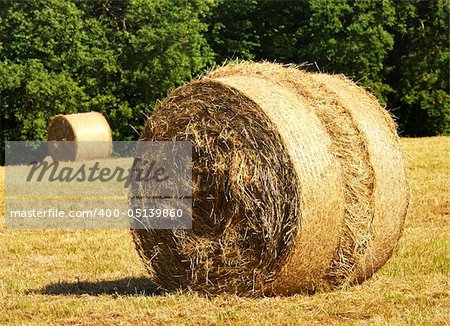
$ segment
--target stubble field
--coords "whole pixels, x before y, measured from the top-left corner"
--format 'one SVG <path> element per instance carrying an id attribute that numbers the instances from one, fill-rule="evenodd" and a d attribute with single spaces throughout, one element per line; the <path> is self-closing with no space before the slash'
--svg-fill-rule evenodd
<path id="1" fill-rule="evenodd" d="M 343 291 L 304 296 L 250 299 L 227 295 L 209 299 L 193 293 L 164 295 L 151 283 L 135 250 L 129 230 L 81 230 L 77 231 L 59 230 L 12 230 L 4 228 L 4 167 L 0 168 L 0 324 L 159 324 L 164 325 L 168 323 L 193 325 L 202 324 L 276 324 L 289 325 L 302 323 L 315 324 L 373 324 L 400 325 L 407 324 L 450 325 L 450 138 L 435 137 L 416 139 L 402 139 L 406 151 L 413 198 L 403 236 L 391 260 L 371 279 L 360 286 Z"/>

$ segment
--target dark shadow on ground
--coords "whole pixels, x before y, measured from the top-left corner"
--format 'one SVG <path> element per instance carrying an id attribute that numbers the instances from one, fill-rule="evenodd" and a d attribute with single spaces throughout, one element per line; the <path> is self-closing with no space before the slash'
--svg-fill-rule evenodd
<path id="1" fill-rule="evenodd" d="M 160 295 L 164 294 L 164 291 L 160 289 L 157 285 L 146 278 L 142 277 L 140 278 L 125 278 L 117 280 L 105 281 L 84 281 L 78 280 L 74 282 L 61 282 L 50 284 L 43 288 L 38 290 L 31 291 L 29 292 L 50 295 L 81 295 L 85 294 L 90 295 L 126 295 L 145 296 Z"/>

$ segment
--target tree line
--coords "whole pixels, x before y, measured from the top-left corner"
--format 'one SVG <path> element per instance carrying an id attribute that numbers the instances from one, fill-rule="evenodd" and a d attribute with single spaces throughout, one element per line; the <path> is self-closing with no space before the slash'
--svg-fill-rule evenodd
<path id="1" fill-rule="evenodd" d="M 449 0 L 309 0 L 297 1 L 229 0 L 112 0 L 90 1 L 66 0 L 40 0 L 28 1 L 0 0 L 0 147 L 7 140 L 45 140 L 49 119 L 56 114 L 67 114 L 94 110 L 104 113 L 112 127 L 114 140 L 135 139 L 158 99 L 164 98 L 171 90 L 199 74 L 206 68 L 230 59 L 268 60 L 286 63 L 306 64 L 306 69 L 331 73 L 344 73 L 372 91 L 397 119 L 402 135 L 423 136 L 450 133 L 449 82 L 450 55 L 449 44 Z"/>

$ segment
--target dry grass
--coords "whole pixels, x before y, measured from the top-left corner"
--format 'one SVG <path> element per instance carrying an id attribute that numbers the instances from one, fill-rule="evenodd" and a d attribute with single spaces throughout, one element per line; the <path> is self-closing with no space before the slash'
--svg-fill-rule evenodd
<path id="1" fill-rule="evenodd" d="M 266 324 L 271 323 L 288 325 L 305 322 L 309 324 L 416 324 L 445 325 L 450 323 L 450 234 L 449 230 L 450 200 L 450 138 L 436 137 L 420 139 L 404 139 L 412 182 L 413 201 L 403 237 L 392 259 L 371 279 L 362 285 L 348 290 L 309 296 L 297 296 L 282 298 L 244 299 L 233 296 L 222 296 L 212 299 L 206 299 L 193 294 L 163 296 L 158 294 L 154 286 L 148 281 L 141 262 L 135 251 L 130 233 L 122 230 L 98 231 L 21 231 L 4 229 L 4 202 L 0 202 L 1 215 L 0 230 L 0 324 L 58 323 L 71 324 L 126 324 L 130 323 L 181 324 Z M 4 192 L 4 168 L 0 168 L 0 194 Z"/>

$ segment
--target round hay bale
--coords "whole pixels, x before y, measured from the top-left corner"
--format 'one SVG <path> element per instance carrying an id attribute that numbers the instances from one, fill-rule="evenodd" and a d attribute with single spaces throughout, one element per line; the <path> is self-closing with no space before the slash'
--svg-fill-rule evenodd
<path id="1" fill-rule="evenodd" d="M 110 127 L 104 116 L 100 113 L 96 112 L 90 112 L 86 113 L 82 113 L 66 115 L 57 115 L 51 120 L 48 132 L 48 143 L 49 153 L 55 161 L 70 161 L 108 158 L 112 152 L 112 136 Z"/>
<path id="2" fill-rule="evenodd" d="M 225 292 L 247 295 L 284 295 L 336 289 L 359 283 L 368 278 L 388 260 L 402 232 L 409 200 L 409 193 L 400 143 L 393 120 L 371 95 L 344 77 L 309 73 L 294 67 L 268 63 L 246 63 L 222 67 L 176 90 L 160 104 L 147 124 L 141 140 L 191 140 L 193 147 L 193 230 L 132 230 L 136 246 L 156 282 L 168 290 L 188 288 L 214 294 Z"/>

